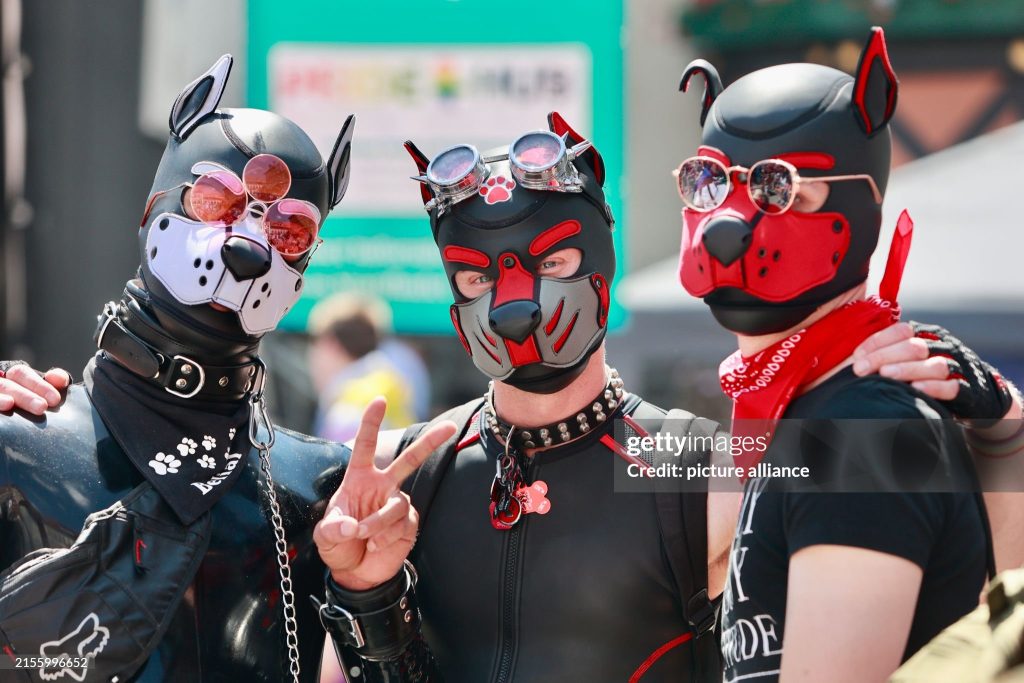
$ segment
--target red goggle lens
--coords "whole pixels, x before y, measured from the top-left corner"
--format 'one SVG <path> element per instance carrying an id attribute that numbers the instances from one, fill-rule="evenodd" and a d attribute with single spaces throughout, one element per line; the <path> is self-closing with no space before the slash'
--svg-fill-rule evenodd
<path id="1" fill-rule="evenodd" d="M 271 204 L 263 219 L 264 231 L 269 244 L 282 255 L 295 256 L 303 254 L 313 246 L 318 232 L 319 218 L 314 207 L 306 202 L 294 199 L 284 199 Z"/>
<path id="2" fill-rule="evenodd" d="M 275 201 L 285 196 L 290 188 L 291 182 L 291 175 L 287 165 L 278 157 L 268 154 L 259 154 L 248 161 L 242 173 L 242 183 L 252 198 L 259 202 L 268 203 Z"/>
<path id="3" fill-rule="evenodd" d="M 205 223 L 230 225 L 236 222 L 244 213 L 247 205 L 247 196 L 240 180 L 232 173 L 225 171 L 214 171 L 198 178 L 191 189 L 189 201 L 195 218 Z"/>

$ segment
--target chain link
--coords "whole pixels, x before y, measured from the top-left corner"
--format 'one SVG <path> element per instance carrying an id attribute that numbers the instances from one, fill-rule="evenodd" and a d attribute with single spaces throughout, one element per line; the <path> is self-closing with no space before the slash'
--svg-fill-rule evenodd
<path id="1" fill-rule="evenodd" d="M 300 669 L 295 598 L 292 586 L 291 570 L 283 522 L 271 472 L 270 451 L 275 439 L 274 431 L 268 415 L 261 382 L 259 389 L 250 399 L 250 443 L 259 450 L 260 466 L 264 476 L 268 497 L 270 513 L 270 521 L 274 531 L 276 556 L 278 566 L 287 645 L 290 669 L 294 683 L 299 683 Z M 267 442 L 259 439 L 259 430 L 261 426 L 268 431 Z"/>

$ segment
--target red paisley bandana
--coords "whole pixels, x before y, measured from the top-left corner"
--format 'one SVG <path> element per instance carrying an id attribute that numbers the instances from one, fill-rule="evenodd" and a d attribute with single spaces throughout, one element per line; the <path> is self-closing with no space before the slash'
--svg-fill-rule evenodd
<path id="1" fill-rule="evenodd" d="M 720 380 L 723 392 L 733 400 L 733 435 L 738 436 L 772 436 L 775 421 L 782 417 L 791 401 L 807 387 L 847 359 L 861 342 L 899 319 L 899 306 L 895 303 L 910 245 L 913 223 L 905 210 L 900 216 L 892 242 L 879 296 L 847 304 L 806 328 L 748 358 L 744 358 L 738 350 L 720 364 Z M 760 451 L 749 450 L 735 457 L 735 464 L 747 468 L 756 464 L 765 454 Z"/>

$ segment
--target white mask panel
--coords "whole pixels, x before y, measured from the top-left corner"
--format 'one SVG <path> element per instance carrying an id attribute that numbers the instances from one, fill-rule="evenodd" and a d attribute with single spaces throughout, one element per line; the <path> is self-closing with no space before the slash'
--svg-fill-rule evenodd
<path id="1" fill-rule="evenodd" d="M 299 298 L 303 280 L 301 273 L 293 269 L 276 250 L 269 247 L 257 221 L 250 216 L 228 229 L 204 224 L 173 213 L 165 213 L 154 219 L 149 230 L 146 253 L 149 269 L 177 300 L 188 305 L 218 303 L 238 313 L 241 326 L 249 335 L 259 335 L 274 329 Z M 271 267 L 264 275 L 247 280 L 238 281 L 224 263 L 221 253 L 225 241 L 232 236 L 242 237 L 265 247 L 271 255 Z"/>

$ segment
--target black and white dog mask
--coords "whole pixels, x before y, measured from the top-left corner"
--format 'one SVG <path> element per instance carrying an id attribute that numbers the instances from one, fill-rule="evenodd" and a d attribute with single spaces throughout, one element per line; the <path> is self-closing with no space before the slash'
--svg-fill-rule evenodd
<path id="1" fill-rule="evenodd" d="M 169 329 L 190 328 L 210 338 L 236 343 L 252 341 L 274 328 L 299 298 L 312 249 L 290 262 L 269 245 L 260 223 L 263 208 L 257 202 L 230 226 L 209 225 L 190 217 L 183 203 L 186 190 L 203 173 L 222 168 L 241 178 L 246 163 L 259 154 L 270 154 L 284 161 L 292 177 L 286 198 L 302 200 L 316 206 L 321 222 L 342 199 L 349 184 L 349 163 L 354 116 L 346 119 L 326 165 L 311 139 L 294 123 L 272 112 L 252 109 L 217 109 L 232 66 L 232 58 L 225 54 L 208 71 L 184 89 L 174 103 L 169 118 L 170 136 L 150 193 L 150 201 L 140 229 L 141 276 L 160 325 Z"/>

